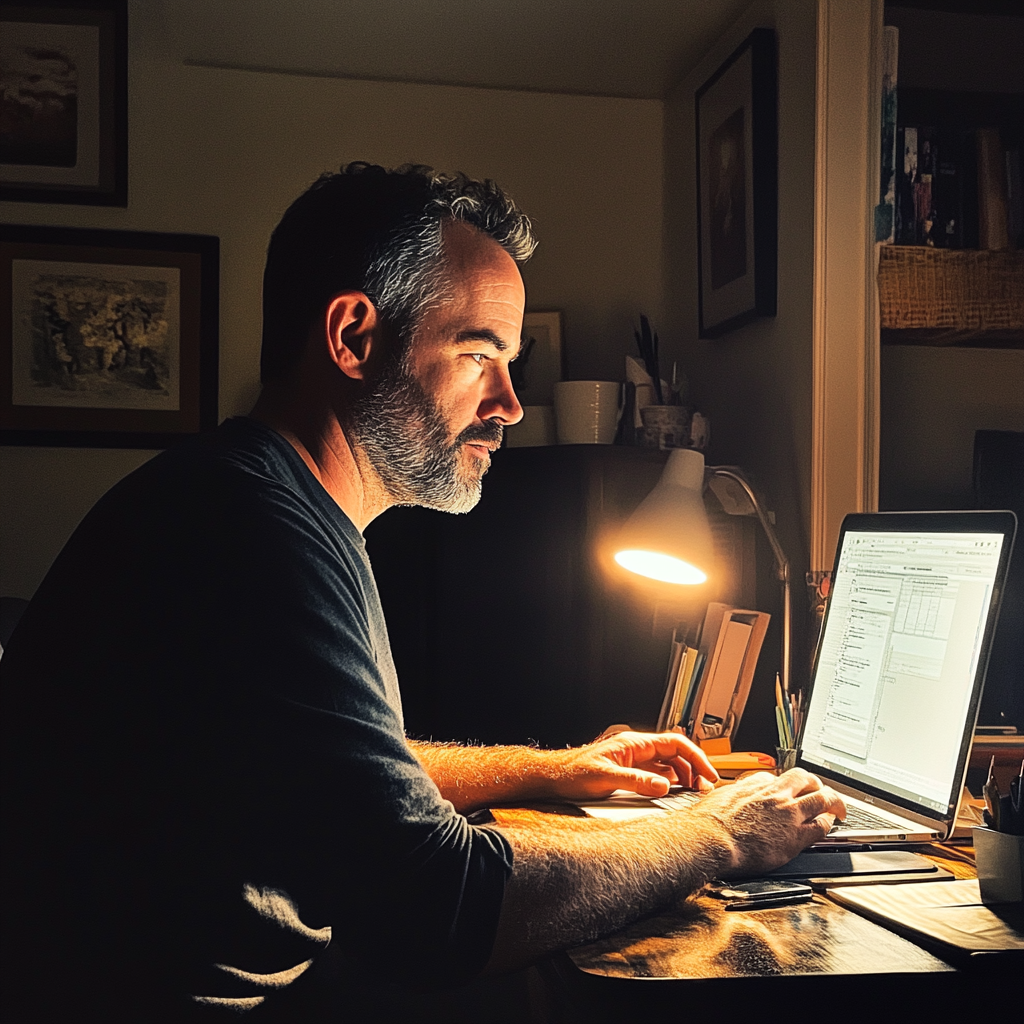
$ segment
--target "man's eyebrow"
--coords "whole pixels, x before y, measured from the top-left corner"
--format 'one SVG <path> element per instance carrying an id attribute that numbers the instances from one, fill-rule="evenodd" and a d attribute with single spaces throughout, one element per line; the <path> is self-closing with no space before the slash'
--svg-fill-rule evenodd
<path id="1" fill-rule="evenodd" d="M 495 347 L 498 351 L 503 352 L 507 350 L 509 346 L 500 336 L 490 329 L 482 328 L 471 328 L 458 332 L 454 339 L 455 344 L 476 341 L 482 341 Z"/>

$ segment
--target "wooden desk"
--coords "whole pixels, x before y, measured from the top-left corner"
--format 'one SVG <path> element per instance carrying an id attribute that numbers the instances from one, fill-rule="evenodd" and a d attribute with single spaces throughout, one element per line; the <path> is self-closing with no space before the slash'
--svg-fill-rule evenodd
<path id="1" fill-rule="evenodd" d="M 548 1001 L 539 1017 L 551 1021 L 699 1020 L 699 1014 L 716 1015 L 708 1019 L 782 1019 L 789 1009 L 800 1015 L 826 1013 L 834 1020 L 893 1019 L 905 1013 L 915 1020 L 929 1013 L 976 1010 L 981 989 L 990 992 L 993 1004 L 1019 999 L 1019 969 L 1008 977 L 993 971 L 993 960 L 954 964 L 817 894 L 808 903 L 746 912 L 724 912 L 721 902 L 709 897 L 693 897 L 672 911 L 647 918 L 606 939 L 577 948 L 548 961 L 541 969 Z M 946 858 L 941 848 L 930 848 L 933 857 L 959 877 L 973 877 L 973 868 L 958 851 Z"/>

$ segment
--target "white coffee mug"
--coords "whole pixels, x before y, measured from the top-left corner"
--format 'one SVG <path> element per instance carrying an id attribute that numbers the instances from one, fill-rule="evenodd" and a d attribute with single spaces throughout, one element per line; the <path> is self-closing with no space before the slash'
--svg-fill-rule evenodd
<path id="1" fill-rule="evenodd" d="M 619 382 L 599 381 L 562 381 L 554 384 L 554 402 L 557 437 L 559 444 L 614 444 L 619 418 L 621 414 L 622 386 Z"/>

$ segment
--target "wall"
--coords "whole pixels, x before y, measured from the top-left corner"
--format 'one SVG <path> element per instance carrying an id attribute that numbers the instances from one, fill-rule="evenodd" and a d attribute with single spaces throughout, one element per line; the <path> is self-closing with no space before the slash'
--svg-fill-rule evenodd
<path id="1" fill-rule="evenodd" d="M 322 171 L 359 158 L 391 165 L 412 161 L 498 179 L 532 217 L 542 244 L 525 273 L 530 308 L 563 310 L 569 376 L 621 379 L 623 356 L 632 343 L 631 322 L 643 310 L 659 321 L 662 277 L 662 106 L 661 102 L 361 81 L 191 67 L 173 61 L 156 14 L 141 0 L 130 5 L 130 207 L 113 209 L 19 203 L 0 204 L 2 222 L 207 233 L 221 238 L 221 417 L 247 412 L 257 393 L 262 258 L 269 233 L 289 202 Z M 134 451 L 0 448 L 0 593 L 30 596 L 75 524 L 102 492 L 153 453 Z"/>
<path id="2" fill-rule="evenodd" d="M 809 558 L 812 379 L 816 5 L 813 0 L 765 0 L 754 4 L 666 100 L 665 123 L 666 185 L 665 301 L 668 320 L 662 338 L 668 359 L 679 358 L 691 378 L 696 405 L 711 416 L 711 462 L 742 465 L 754 475 L 777 516 L 778 534 L 793 565 L 795 628 L 802 627 L 802 580 Z M 756 321 L 715 341 L 698 340 L 694 93 L 754 28 L 774 27 L 778 44 L 779 160 L 778 316 Z M 800 657 L 794 655 L 794 678 L 799 681 Z"/>
<path id="3" fill-rule="evenodd" d="M 881 407 L 883 434 L 880 468 L 880 501 L 882 508 L 895 510 L 920 508 L 953 509 L 973 507 L 972 477 L 974 432 L 979 429 L 1024 431 L 1024 350 L 1011 350 L 887 345 L 882 348 Z"/>

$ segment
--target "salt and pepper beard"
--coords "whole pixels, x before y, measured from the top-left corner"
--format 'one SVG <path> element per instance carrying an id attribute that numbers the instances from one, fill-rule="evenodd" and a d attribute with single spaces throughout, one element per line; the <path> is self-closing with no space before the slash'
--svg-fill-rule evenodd
<path id="1" fill-rule="evenodd" d="M 451 513 L 469 512 L 480 500 L 483 476 L 487 468 L 468 470 L 462 467 L 462 448 L 468 442 L 502 443 L 503 426 L 493 421 L 467 427 L 451 440 L 448 426 L 437 404 L 426 392 L 410 370 L 404 357 L 390 361 L 380 375 L 356 401 L 353 408 L 352 427 L 357 442 L 389 493 L 398 504 L 420 506 Z"/>

